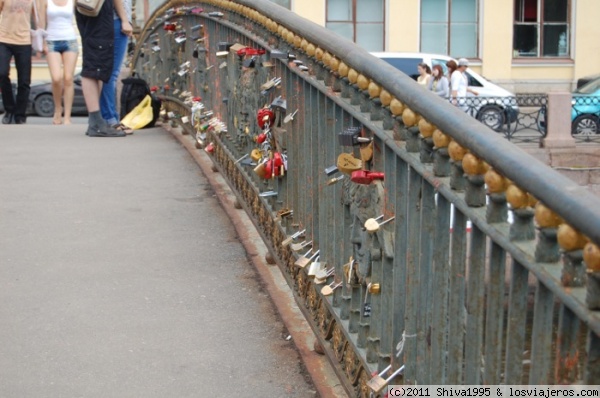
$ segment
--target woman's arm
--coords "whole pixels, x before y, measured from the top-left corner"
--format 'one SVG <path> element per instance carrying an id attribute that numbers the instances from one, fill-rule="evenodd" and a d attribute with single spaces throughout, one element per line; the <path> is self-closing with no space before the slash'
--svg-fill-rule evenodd
<path id="1" fill-rule="evenodd" d="M 133 29 L 131 24 L 128 20 L 127 13 L 123 4 L 123 0 L 114 0 L 114 4 L 115 10 L 117 14 L 121 20 L 122 25 L 121 30 L 125 35 L 130 36 L 132 35 Z"/>

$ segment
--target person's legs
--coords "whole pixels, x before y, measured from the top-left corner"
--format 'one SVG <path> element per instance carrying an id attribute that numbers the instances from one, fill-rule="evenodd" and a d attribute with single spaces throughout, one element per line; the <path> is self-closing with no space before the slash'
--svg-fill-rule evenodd
<path id="1" fill-rule="evenodd" d="M 100 99 L 100 107 L 102 115 L 109 125 L 117 125 L 120 119 L 116 109 L 116 84 L 120 71 L 127 49 L 128 37 L 121 32 L 121 19 L 114 19 L 114 55 L 112 71 L 109 81 L 105 84 L 103 86 Z"/>
<path id="2" fill-rule="evenodd" d="M 63 74 L 61 69 L 62 61 L 62 56 L 59 52 L 49 51 L 46 56 L 52 83 L 52 91 L 54 103 L 54 111 L 53 124 L 61 124 L 62 106 L 63 82 Z"/>
<path id="3" fill-rule="evenodd" d="M 9 45 L 0 42 L 0 89 L 2 92 L 3 105 L 5 109 L 5 114 L 1 123 L 8 124 L 13 123 L 14 115 L 15 102 L 11 82 L 9 77 L 10 69 L 10 61 L 12 54 Z"/>
<path id="4" fill-rule="evenodd" d="M 17 72 L 18 87 L 16 99 L 15 113 L 15 123 L 22 124 L 26 122 L 26 113 L 29 100 L 31 73 L 31 63 L 32 49 L 31 45 L 15 45 L 13 50 L 15 61 L 15 65 Z"/>
<path id="5" fill-rule="evenodd" d="M 71 124 L 71 116 L 74 93 L 74 85 L 73 80 L 78 54 L 78 52 L 72 51 L 65 51 L 62 55 L 63 62 L 64 80 L 64 124 Z"/>
<path id="6" fill-rule="evenodd" d="M 102 117 L 100 111 L 99 99 L 101 90 L 101 81 L 86 77 L 82 77 L 82 88 L 89 116 L 88 128 L 86 132 L 86 135 L 94 137 L 118 137 L 125 136 L 125 133 L 115 130 L 106 123 Z"/>

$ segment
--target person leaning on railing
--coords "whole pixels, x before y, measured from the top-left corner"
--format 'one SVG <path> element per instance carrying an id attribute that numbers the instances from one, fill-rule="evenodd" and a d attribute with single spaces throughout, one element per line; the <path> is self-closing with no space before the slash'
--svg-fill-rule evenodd
<path id="1" fill-rule="evenodd" d="M 449 82 L 446 76 L 444 76 L 442 67 L 439 65 L 434 65 L 432 69 L 432 75 L 428 85 L 428 90 L 433 92 L 444 99 L 448 98 L 449 94 Z"/>

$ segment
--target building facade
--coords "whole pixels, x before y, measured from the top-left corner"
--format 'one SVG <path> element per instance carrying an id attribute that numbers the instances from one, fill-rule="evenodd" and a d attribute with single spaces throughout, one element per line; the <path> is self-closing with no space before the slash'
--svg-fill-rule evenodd
<path id="1" fill-rule="evenodd" d="M 579 78 L 600 73 L 600 0 L 276 0 L 275 2 L 318 24 L 325 26 L 371 51 L 408 52 L 425 52 L 470 58 L 472 68 L 489 79 L 513 92 L 571 91 Z"/>

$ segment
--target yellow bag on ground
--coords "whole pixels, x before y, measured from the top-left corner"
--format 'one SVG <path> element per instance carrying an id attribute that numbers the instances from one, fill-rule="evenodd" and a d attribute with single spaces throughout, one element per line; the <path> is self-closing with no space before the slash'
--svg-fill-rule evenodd
<path id="1" fill-rule="evenodd" d="M 135 130 L 141 129 L 148 125 L 153 120 L 153 116 L 152 99 L 150 95 L 146 95 L 142 101 L 134 108 L 121 120 L 121 124 Z"/>

